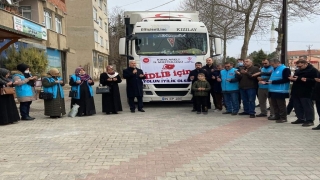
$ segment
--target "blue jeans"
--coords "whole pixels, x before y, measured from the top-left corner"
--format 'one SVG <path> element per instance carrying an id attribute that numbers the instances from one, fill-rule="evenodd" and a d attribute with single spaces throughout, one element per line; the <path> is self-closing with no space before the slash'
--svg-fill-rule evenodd
<path id="1" fill-rule="evenodd" d="M 223 93 L 224 103 L 226 107 L 227 112 L 236 113 L 238 113 L 239 109 L 239 97 L 238 92 L 233 92 L 229 93 Z"/>
<path id="2" fill-rule="evenodd" d="M 244 112 L 250 114 L 250 115 L 254 115 L 256 113 L 255 110 L 255 105 L 256 93 L 256 89 L 254 88 L 250 89 L 240 89 L 241 98 L 243 103 L 244 108 Z"/>

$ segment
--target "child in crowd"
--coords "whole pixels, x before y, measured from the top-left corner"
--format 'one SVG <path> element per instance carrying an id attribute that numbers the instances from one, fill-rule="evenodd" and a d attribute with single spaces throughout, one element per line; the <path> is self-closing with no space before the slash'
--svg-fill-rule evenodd
<path id="1" fill-rule="evenodd" d="M 211 88 L 209 83 L 206 81 L 205 74 L 201 73 L 199 73 L 198 76 L 198 80 L 195 82 L 194 82 L 192 86 L 192 90 L 194 91 L 194 96 L 196 100 L 196 106 L 197 114 L 201 114 L 201 109 L 204 114 L 207 114 L 208 110 L 207 105 L 207 97 L 209 92 Z"/>

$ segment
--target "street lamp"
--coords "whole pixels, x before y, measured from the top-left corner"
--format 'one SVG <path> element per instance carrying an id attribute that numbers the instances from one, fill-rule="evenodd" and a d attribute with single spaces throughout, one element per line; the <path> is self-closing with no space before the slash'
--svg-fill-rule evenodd
<path id="1" fill-rule="evenodd" d="M 282 38 L 281 55 L 281 63 L 283 64 L 287 64 L 287 36 L 288 32 L 287 30 L 288 24 L 287 17 L 288 13 L 287 8 L 288 5 L 287 0 L 283 0 L 282 18 L 282 29 L 281 27 L 282 33 Z"/>

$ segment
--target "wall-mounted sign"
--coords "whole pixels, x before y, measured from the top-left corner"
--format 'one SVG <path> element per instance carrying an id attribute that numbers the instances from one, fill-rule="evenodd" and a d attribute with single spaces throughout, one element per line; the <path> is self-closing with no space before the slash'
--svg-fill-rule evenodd
<path id="1" fill-rule="evenodd" d="M 47 40 L 47 29 L 41 26 L 27 20 L 14 16 L 14 29 L 20 31 L 34 36 L 41 39 L 46 40 Z"/>

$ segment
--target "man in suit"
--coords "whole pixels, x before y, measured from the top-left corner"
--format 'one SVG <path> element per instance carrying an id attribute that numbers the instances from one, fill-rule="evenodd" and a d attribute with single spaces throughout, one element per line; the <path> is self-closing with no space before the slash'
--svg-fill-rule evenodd
<path id="1" fill-rule="evenodd" d="M 127 95 L 129 102 L 130 109 L 132 113 L 134 113 L 136 108 L 134 102 L 134 98 L 137 98 L 138 104 L 138 111 L 142 112 L 146 112 L 143 109 L 143 100 L 142 102 L 143 94 L 143 83 L 142 79 L 145 79 L 146 77 L 141 69 L 140 69 L 136 67 L 136 63 L 134 60 L 130 60 L 129 62 L 129 66 L 127 69 L 123 70 L 123 76 L 125 80 L 126 78 L 126 89 Z"/>

